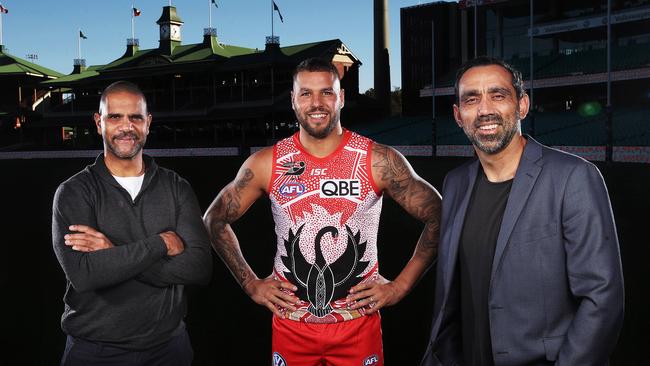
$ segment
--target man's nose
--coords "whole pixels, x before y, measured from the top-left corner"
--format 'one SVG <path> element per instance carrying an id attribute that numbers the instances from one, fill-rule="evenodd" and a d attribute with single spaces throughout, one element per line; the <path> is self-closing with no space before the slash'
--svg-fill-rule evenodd
<path id="1" fill-rule="evenodd" d="M 119 126 L 120 130 L 132 130 L 134 129 L 134 125 L 132 121 L 127 117 L 123 117 Z"/>
<path id="2" fill-rule="evenodd" d="M 482 97 L 478 107 L 478 112 L 479 116 L 494 114 L 495 108 L 494 110 L 494 105 L 490 99 L 489 97 Z"/>
<path id="3" fill-rule="evenodd" d="M 312 96 L 311 101 L 311 105 L 314 106 L 320 106 L 323 104 L 321 98 L 321 96 L 316 93 L 315 92 Z"/>

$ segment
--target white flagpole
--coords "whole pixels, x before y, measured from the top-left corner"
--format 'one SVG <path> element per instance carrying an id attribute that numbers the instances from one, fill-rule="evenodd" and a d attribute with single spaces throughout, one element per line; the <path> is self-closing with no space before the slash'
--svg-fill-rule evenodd
<path id="1" fill-rule="evenodd" d="M 212 28 L 212 6 L 211 0 L 208 0 L 209 14 L 209 28 Z"/>
<path id="2" fill-rule="evenodd" d="M 0 11 L 0 45 L 3 45 L 3 34 L 2 27 L 3 29 L 2 21 L 3 13 L 4 12 Z"/>
<path id="3" fill-rule="evenodd" d="M 79 29 L 78 32 L 77 36 L 78 40 L 78 59 L 81 59 L 81 29 Z"/>
<path id="4" fill-rule="evenodd" d="M 131 11 L 132 35 L 132 39 L 135 39 L 135 29 L 134 31 L 135 24 L 135 20 L 134 7 L 132 3 Z"/>
<path id="5" fill-rule="evenodd" d="M 169 0 L 168 3 L 168 4 L 171 8 L 172 4 L 172 0 Z"/>
<path id="6" fill-rule="evenodd" d="M 274 4 L 273 0 L 271 2 L 271 10 L 272 30 L 272 34 L 271 36 L 273 40 L 274 34 Z"/>

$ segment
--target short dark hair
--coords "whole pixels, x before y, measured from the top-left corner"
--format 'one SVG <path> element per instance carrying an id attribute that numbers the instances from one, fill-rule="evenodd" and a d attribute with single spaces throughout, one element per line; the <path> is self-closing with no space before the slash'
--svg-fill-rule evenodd
<path id="1" fill-rule="evenodd" d="M 314 58 L 309 58 L 299 63 L 295 70 L 293 74 L 293 79 L 295 82 L 298 73 L 305 71 L 310 72 L 329 72 L 334 75 L 336 79 L 340 80 L 340 76 L 338 70 L 335 65 L 332 64 L 332 62 L 326 59 L 318 57 L 312 57 Z"/>
<path id="2" fill-rule="evenodd" d="M 147 101 L 145 96 L 141 89 L 135 84 L 129 81 L 122 80 L 113 83 L 106 87 L 102 93 L 100 99 L 100 103 L 99 112 L 101 115 L 101 106 L 106 103 L 106 99 L 108 95 L 113 93 L 120 92 L 127 92 L 141 97 L 145 105 L 145 109 L 148 113 Z"/>
<path id="3" fill-rule="evenodd" d="M 459 82 L 463 75 L 470 69 L 475 67 L 495 65 L 500 66 L 510 73 L 512 81 L 512 85 L 516 93 L 517 99 L 518 101 L 525 94 L 525 90 L 521 73 L 506 62 L 501 59 L 487 56 L 480 56 L 466 62 L 457 70 L 454 88 L 455 92 L 456 103 L 459 103 L 460 96 L 459 95 Z"/>

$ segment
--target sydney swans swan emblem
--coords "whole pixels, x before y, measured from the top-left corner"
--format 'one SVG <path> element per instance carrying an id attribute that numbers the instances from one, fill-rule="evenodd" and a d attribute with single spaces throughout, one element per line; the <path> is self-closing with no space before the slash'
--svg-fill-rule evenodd
<path id="1" fill-rule="evenodd" d="M 308 311 L 318 317 L 323 317 L 332 312 L 331 301 L 345 296 L 349 288 L 359 283 L 362 279 L 361 275 L 370 263 L 366 261 L 360 261 L 366 250 L 367 242 L 360 243 L 360 232 L 354 234 L 349 226 L 345 226 L 347 233 L 347 244 L 344 253 L 332 263 L 328 264 L 323 256 L 321 242 L 324 236 L 330 234 L 334 239 L 339 235 L 338 229 L 332 226 L 327 226 L 321 229 L 317 234 L 314 241 L 315 259 L 313 264 L 307 262 L 299 248 L 299 240 L 304 224 L 297 229 L 295 235 L 290 228 L 288 238 L 284 241 L 287 256 L 281 256 L 281 260 L 289 271 L 284 273 L 285 277 L 291 282 L 298 286 L 297 296 L 301 299 L 308 299 L 309 303 Z"/>

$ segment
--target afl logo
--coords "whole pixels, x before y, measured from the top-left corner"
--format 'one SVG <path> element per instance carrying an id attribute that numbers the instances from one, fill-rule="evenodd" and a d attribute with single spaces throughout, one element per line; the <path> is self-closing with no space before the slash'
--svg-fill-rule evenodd
<path id="1" fill-rule="evenodd" d="M 283 357 L 277 352 L 274 352 L 273 355 L 273 366 L 287 366 L 287 364 Z"/>
<path id="2" fill-rule="evenodd" d="M 379 364 L 379 357 L 375 354 L 373 354 L 365 359 L 363 362 L 363 366 L 370 366 Z"/>
<path id="3" fill-rule="evenodd" d="M 320 180 L 320 198 L 343 197 L 360 197 L 361 185 L 359 180 L 329 179 L 331 180 Z"/>
<path id="4" fill-rule="evenodd" d="M 295 181 L 288 181 L 280 187 L 279 191 L 281 195 L 289 197 L 296 197 L 301 195 L 306 192 L 305 191 L 305 187 L 302 183 Z"/>

